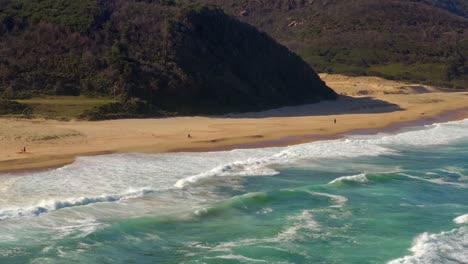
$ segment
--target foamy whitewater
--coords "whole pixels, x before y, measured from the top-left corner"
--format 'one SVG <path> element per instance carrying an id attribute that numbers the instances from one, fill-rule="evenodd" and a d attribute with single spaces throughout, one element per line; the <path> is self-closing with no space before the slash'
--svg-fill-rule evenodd
<path id="1" fill-rule="evenodd" d="M 205 153 L 145 154 L 121 154 L 80 158 L 73 164 L 50 171 L 17 175 L 0 175 L 0 263 L 328 263 L 468 263 L 468 120 L 416 127 L 394 134 L 348 136 L 338 140 L 324 141 L 285 147 Z"/>

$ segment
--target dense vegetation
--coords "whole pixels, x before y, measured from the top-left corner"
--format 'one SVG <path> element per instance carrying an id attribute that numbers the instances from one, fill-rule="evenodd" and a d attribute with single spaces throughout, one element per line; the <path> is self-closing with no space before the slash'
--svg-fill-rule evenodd
<path id="1" fill-rule="evenodd" d="M 29 106 L 13 101 L 4 99 L 0 99 L 0 115 L 20 115 L 27 116 L 31 114 L 32 110 Z"/>
<path id="2" fill-rule="evenodd" d="M 266 32 L 280 42 L 298 53 L 311 65 L 319 71 L 355 75 L 373 75 L 432 84 L 444 87 L 461 88 L 468 88 L 468 1 L 464 0 L 330 0 L 277 0 L 261 1 L 239 0 L 189 0 L 193 2 L 201 2 L 215 5 Z"/>
<path id="3" fill-rule="evenodd" d="M 315 102 L 325 99 L 334 99 L 336 95 L 302 59 L 251 26 L 227 15 L 222 10 L 188 3 L 165 0 L 142 1 L 70 0 L 0 0 L 0 96 L 9 99 L 20 99 L 46 95 L 70 95 L 111 96 L 121 98 L 121 103 L 101 107 L 93 112 L 88 110 L 86 115 L 93 118 L 124 117 L 126 111 L 140 111 L 144 115 L 160 115 L 167 112 L 183 114 L 204 113 L 217 113 L 263 109 L 281 106 Z"/>

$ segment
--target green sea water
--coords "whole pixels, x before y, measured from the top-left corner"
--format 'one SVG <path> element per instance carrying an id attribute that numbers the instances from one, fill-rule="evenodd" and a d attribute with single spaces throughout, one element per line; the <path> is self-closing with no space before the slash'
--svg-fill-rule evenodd
<path id="1" fill-rule="evenodd" d="M 416 128 L 390 135 L 352 136 L 339 140 L 310 143 L 291 147 L 209 153 L 189 153 L 152 155 L 122 154 L 80 159 L 74 164 L 52 171 L 19 175 L 1 175 L 0 180 L 0 263 L 392 263 L 468 263 L 468 120 Z"/>

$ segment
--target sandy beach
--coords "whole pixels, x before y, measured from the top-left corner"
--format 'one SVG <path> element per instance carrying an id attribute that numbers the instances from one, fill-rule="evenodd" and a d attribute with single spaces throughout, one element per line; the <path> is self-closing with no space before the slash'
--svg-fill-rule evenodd
<path id="1" fill-rule="evenodd" d="M 467 104 L 468 92 L 442 92 L 432 87 L 387 80 L 375 77 L 350 77 L 339 75 L 320 75 L 328 85 L 341 95 L 339 100 L 311 105 L 287 107 L 256 113 L 235 114 L 213 117 L 182 117 L 162 119 L 139 119 L 92 122 L 86 121 L 73 121 L 65 122 L 52 120 L 0 119 L 0 172 L 7 172 L 56 167 L 73 162 L 75 157 L 124 152 L 145 152 L 149 153 L 179 151 L 200 151 L 226 149 L 234 147 L 260 147 L 278 145 L 286 145 L 322 139 L 335 138 L 344 133 L 364 129 L 384 129 L 397 124 L 408 124 L 422 119 L 426 122 L 437 122 L 440 116 L 451 113 L 446 119 L 460 119 L 468 117 Z M 24 147 L 28 150 L 25 154 L 19 151 Z"/>

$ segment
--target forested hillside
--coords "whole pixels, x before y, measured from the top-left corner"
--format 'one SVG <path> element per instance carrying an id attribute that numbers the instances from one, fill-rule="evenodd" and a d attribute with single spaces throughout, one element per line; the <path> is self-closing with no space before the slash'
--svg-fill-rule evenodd
<path id="1" fill-rule="evenodd" d="M 200 2 L 212 4 L 268 33 L 280 42 L 299 54 L 318 71 L 356 75 L 375 75 L 393 79 L 400 79 L 437 85 L 443 87 L 468 88 L 468 1 L 464 0 L 330 0 L 278 0 L 262 1 L 240 0 L 186 0 L 193 2 Z"/>
<path id="2" fill-rule="evenodd" d="M 445 88 L 468 89 L 468 2 L 464 0 L 267 0 L 80 0 L 0 0 L 0 98 L 17 99 L 47 95 L 82 95 L 120 98 L 121 102 L 103 106 L 95 113 L 89 114 L 94 118 L 106 118 L 105 112 L 116 113 L 114 117 L 124 117 L 126 113 L 142 113 L 146 115 L 160 115 L 168 112 L 182 114 L 246 111 L 313 102 L 334 98 L 336 94 L 325 85 L 308 65 L 319 71 L 352 75 L 373 75 L 436 85 Z"/>
<path id="3" fill-rule="evenodd" d="M 162 0 L 158 1 L 52 0 L 0 0 L 0 95 L 5 98 L 15 99 L 41 95 L 65 95 L 118 96 L 125 102 L 102 107 L 101 112 L 145 112 L 149 113 L 167 111 L 183 114 L 204 113 L 218 113 L 264 109 L 281 106 L 315 102 L 325 99 L 333 99 L 336 95 L 302 59 L 251 26 L 226 15 L 219 9 L 205 7 L 201 5 Z"/>

